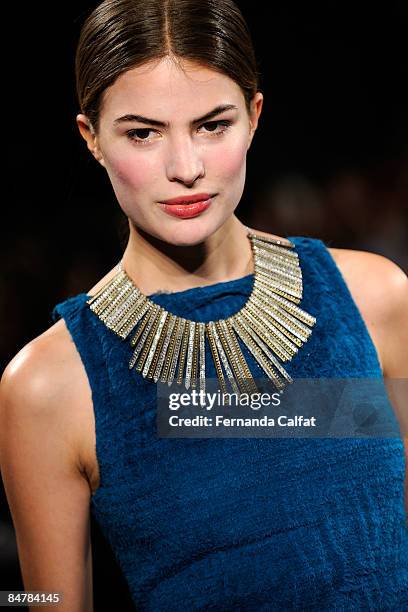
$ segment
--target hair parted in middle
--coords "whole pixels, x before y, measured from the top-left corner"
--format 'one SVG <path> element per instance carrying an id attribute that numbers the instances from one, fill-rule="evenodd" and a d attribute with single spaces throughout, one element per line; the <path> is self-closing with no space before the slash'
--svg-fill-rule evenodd
<path id="1" fill-rule="evenodd" d="M 259 89 L 259 74 L 254 50 L 249 30 L 240 10 L 232 0 L 103 0 L 87 18 L 81 30 L 76 53 L 75 65 L 77 94 L 81 112 L 88 117 L 94 130 L 97 131 L 104 91 L 123 73 L 143 64 L 168 57 L 181 67 L 180 60 L 192 61 L 221 73 L 235 81 L 242 90 L 248 113 L 251 99 Z"/>

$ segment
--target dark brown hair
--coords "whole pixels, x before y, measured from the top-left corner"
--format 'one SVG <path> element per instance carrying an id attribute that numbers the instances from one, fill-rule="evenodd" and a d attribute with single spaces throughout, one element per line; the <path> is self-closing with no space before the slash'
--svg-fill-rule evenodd
<path id="1" fill-rule="evenodd" d="M 81 30 L 76 55 L 76 77 L 77 93 L 81 112 L 87 115 L 96 131 L 97 130 L 103 92 L 124 72 L 139 65 L 169 56 L 176 61 L 183 59 L 193 61 L 224 74 L 234 80 L 242 90 L 248 111 L 252 99 L 259 87 L 257 64 L 249 30 L 239 9 L 232 0 L 104 0 L 87 18 Z"/>

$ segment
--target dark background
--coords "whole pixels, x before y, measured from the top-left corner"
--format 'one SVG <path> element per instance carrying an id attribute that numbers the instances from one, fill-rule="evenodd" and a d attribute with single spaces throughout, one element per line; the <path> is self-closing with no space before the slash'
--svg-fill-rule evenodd
<path id="1" fill-rule="evenodd" d="M 250 226 L 281 235 L 303 235 L 321 238 L 329 246 L 373 251 L 386 256 L 408 270 L 408 183 L 407 58 L 408 4 L 406 0 L 372 3 L 326 0 L 325 4 L 287 0 L 283 3 L 238 2 L 250 27 L 262 75 L 261 86 L 265 99 L 259 127 L 248 157 L 247 184 L 236 215 Z M 80 26 L 85 16 L 99 2 L 74 2 L 46 5 L 32 4 L 5 9 L 4 23 L 10 35 L 5 77 L 5 108 L 3 116 L 3 149 L 6 154 L 6 195 L 2 209 L 0 296 L 0 371 L 21 347 L 52 324 L 50 312 L 54 304 L 91 287 L 119 261 L 124 246 L 121 242 L 122 217 L 103 168 L 92 159 L 77 131 L 75 116 L 78 111 L 74 87 L 74 53 Z M 102 598 L 109 606 L 109 591 L 118 606 L 118 594 L 127 590 L 96 524 L 92 523 L 96 611 Z M 22 590 L 13 527 L 4 494 L 0 486 L 0 589 Z"/>

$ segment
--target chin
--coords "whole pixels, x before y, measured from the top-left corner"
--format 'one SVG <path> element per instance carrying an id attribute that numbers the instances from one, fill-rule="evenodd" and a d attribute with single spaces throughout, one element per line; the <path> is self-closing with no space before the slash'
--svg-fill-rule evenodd
<path id="1" fill-rule="evenodd" d="M 178 224 L 178 227 L 173 227 L 166 231 L 162 239 L 171 244 L 178 246 L 194 246 L 203 242 L 216 231 L 207 224 L 201 222 L 199 223 L 191 223 L 196 219 L 191 219 Z"/>
<path id="2" fill-rule="evenodd" d="M 183 247 L 194 246 L 205 241 L 210 236 L 223 224 L 212 215 L 205 216 L 204 214 L 188 219 L 183 219 L 171 218 L 158 220 L 157 218 L 151 219 L 149 223 L 142 226 L 135 224 L 138 227 L 155 238 L 171 245 Z"/>

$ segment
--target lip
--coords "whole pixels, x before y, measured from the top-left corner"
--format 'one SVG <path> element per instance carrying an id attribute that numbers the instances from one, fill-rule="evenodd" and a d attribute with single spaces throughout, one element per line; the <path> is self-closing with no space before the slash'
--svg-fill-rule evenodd
<path id="1" fill-rule="evenodd" d="M 187 204 L 185 203 L 177 205 L 173 204 L 170 205 L 166 203 L 159 203 L 164 212 L 171 216 L 185 219 L 195 217 L 197 216 L 209 208 L 212 202 L 212 198 L 210 197 L 206 200 L 200 201 Z"/>
<path id="2" fill-rule="evenodd" d="M 182 196 L 162 201 L 158 203 L 169 205 L 181 205 L 192 204 L 198 202 L 203 202 L 208 200 L 216 194 L 202 193 Z"/>

